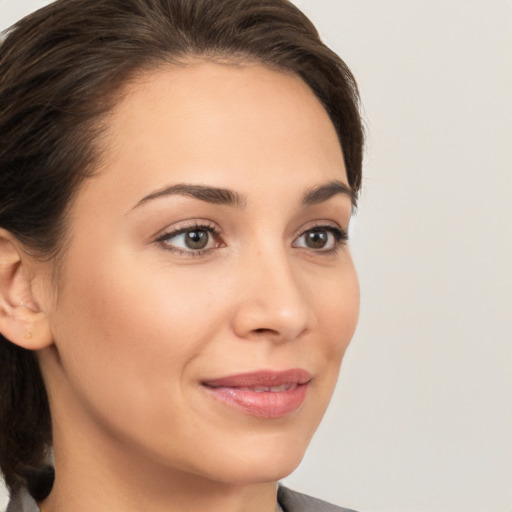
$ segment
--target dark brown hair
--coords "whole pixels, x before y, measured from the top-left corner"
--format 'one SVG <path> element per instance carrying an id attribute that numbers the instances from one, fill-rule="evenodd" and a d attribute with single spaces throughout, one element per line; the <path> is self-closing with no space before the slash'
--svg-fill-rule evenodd
<path id="1" fill-rule="evenodd" d="M 102 130 L 108 123 L 106 116 L 118 100 L 121 87 L 137 74 L 167 62 L 180 63 L 192 57 L 257 61 L 276 69 L 291 71 L 303 79 L 323 104 L 337 132 L 343 151 L 354 204 L 361 184 L 363 133 L 359 110 L 357 86 L 350 71 L 340 58 L 321 42 L 314 25 L 288 0 L 59 0 L 23 19 L 10 29 L 0 48 L 0 226 L 13 234 L 37 257 L 55 259 L 63 252 L 66 230 L 66 212 L 81 182 L 93 173 L 100 148 L 98 141 Z M 35 354 L 14 345 L 0 335 L 0 466 L 11 493 L 30 482 L 30 475 L 44 465 L 51 445 L 51 418 L 47 397 Z"/>

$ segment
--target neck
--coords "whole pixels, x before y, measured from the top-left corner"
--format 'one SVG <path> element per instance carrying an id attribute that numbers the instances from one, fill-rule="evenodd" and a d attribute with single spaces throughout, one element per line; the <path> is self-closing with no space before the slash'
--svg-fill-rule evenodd
<path id="1" fill-rule="evenodd" d="M 92 510 L 96 512 L 138 512 L 142 511 L 161 512 L 200 512 L 218 511 L 229 512 L 275 512 L 277 503 L 276 496 L 276 486 L 241 486 L 237 488 L 219 487 L 215 489 L 211 486 L 194 486 L 194 489 L 183 489 L 176 485 L 169 485 L 165 493 L 161 492 L 157 495 L 145 489 L 132 488 L 129 493 L 121 493 L 117 490 L 107 489 L 103 486 L 85 485 L 74 489 L 72 494 L 64 482 L 56 480 L 54 490 L 44 502 L 40 504 L 41 512 L 62 512 L 72 510 L 76 512 L 84 512 Z"/>

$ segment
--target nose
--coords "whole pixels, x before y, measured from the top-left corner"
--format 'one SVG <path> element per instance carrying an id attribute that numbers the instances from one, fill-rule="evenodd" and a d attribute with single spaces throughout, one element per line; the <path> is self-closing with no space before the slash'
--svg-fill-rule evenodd
<path id="1" fill-rule="evenodd" d="M 311 303 L 306 284 L 299 279 L 300 275 L 294 272 L 286 255 L 268 251 L 265 254 L 261 253 L 252 258 L 250 262 L 244 261 L 241 272 L 237 276 L 237 296 L 236 306 L 232 319 L 233 329 L 237 336 L 247 339 L 267 339 L 277 342 L 284 342 L 296 339 L 314 327 L 316 323 L 316 318 Z"/>

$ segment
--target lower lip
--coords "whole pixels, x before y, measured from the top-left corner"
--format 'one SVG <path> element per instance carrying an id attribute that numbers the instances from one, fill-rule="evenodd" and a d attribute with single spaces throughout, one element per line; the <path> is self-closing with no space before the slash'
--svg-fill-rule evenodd
<path id="1" fill-rule="evenodd" d="M 298 385 L 294 388 L 286 391 L 281 391 L 273 392 L 269 391 L 259 392 L 233 387 L 205 387 L 215 398 L 228 405 L 238 409 L 249 415 L 264 418 L 280 418 L 292 413 L 300 408 L 305 400 L 308 388 L 308 383 Z"/>

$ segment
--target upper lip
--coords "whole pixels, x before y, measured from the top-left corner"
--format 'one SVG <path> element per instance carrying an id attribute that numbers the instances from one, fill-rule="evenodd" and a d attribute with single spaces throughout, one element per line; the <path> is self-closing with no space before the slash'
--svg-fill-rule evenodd
<path id="1" fill-rule="evenodd" d="M 307 371 L 303 369 L 296 368 L 282 371 L 266 370 L 261 370 L 252 372 L 236 374 L 218 378 L 211 379 L 202 382 L 204 385 L 215 388 L 220 387 L 229 387 L 233 388 L 244 387 L 264 386 L 273 387 L 285 385 L 298 385 L 308 383 L 312 378 L 311 374 Z"/>

